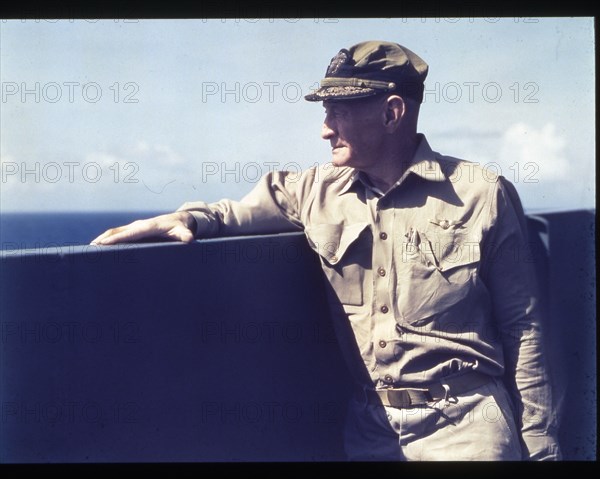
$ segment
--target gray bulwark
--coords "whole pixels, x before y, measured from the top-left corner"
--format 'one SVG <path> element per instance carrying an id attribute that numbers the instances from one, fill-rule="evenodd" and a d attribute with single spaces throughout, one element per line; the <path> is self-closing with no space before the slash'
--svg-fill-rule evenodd
<path id="1" fill-rule="evenodd" d="M 343 461 L 342 434 L 346 401 L 351 391 L 351 379 L 342 361 L 327 310 L 319 262 L 301 233 L 203 240 L 187 245 L 179 243 L 150 243 L 109 247 L 71 246 L 33 250 L 4 251 L 0 253 L 0 401 L 0 463 L 86 462 Z M 596 460 L 596 398 L 595 211 L 570 211 L 529 215 L 532 256 L 523 260 L 534 261 L 542 289 L 555 392 L 562 401 L 560 440 L 565 460 Z"/>

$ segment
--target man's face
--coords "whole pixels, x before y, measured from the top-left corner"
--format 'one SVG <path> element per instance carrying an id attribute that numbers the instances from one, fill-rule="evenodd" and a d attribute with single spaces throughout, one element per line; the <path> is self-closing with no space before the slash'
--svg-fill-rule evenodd
<path id="1" fill-rule="evenodd" d="M 326 113 L 321 135 L 323 139 L 330 141 L 332 148 L 332 161 L 335 166 L 350 166 L 358 169 L 367 168 L 376 162 L 382 145 L 383 136 L 385 132 L 383 127 L 384 121 L 383 102 L 381 97 L 338 101 L 331 100 L 322 102 Z"/>

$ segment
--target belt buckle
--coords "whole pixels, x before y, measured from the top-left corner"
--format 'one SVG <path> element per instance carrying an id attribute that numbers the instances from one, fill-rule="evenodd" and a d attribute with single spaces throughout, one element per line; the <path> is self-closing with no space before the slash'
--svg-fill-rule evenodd
<path id="1" fill-rule="evenodd" d="M 433 398 L 429 389 L 421 388 L 400 388 L 396 389 L 387 389 L 387 398 L 391 406 L 402 408 L 426 404 L 433 401 Z"/>
<path id="2" fill-rule="evenodd" d="M 427 388 L 410 388 L 408 394 L 412 405 L 423 405 L 428 403 L 434 401 L 431 391 Z M 414 394 L 414 399 L 412 398 Z"/>
<path id="3" fill-rule="evenodd" d="M 411 399 L 406 389 L 399 389 L 387 389 L 386 392 L 387 400 L 392 407 L 401 408 L 409 407 L 411 404 Z"/>

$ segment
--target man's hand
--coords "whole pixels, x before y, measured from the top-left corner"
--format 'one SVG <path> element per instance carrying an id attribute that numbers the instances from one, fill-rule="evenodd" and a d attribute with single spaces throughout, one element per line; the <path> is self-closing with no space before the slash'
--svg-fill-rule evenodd
<path id="1" fill-rule="evenodd" d="M 194 238 L 196 223 L 193 217 L 189 212 L 183 211 L 162 215 L 153 218 L 135 221 L 127 225 L 107 230 L 92 241 L 91 244 L 96 245 L 109 245 L 126 242 L 135 242 L 143 239 L 158 238 L 166 239 L 174 241 L 191 242 Z"/>

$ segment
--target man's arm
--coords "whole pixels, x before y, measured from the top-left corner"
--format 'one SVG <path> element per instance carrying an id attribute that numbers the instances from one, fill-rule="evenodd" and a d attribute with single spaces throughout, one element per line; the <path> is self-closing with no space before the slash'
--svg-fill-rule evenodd
<path id="1" fill-rule="evenodd" d="M 490 290 L 494 320 L 503 340 L 506 372 L 505 379 L 517 411 L 517 423 L 520 427 L 525 457 L 533 460 L 560 459 L 560 452 L 557 437 L 557 413 L 552 397 L 547 355 L 544 350 L 543 323 L 538 306 L 539 296 L 532 256 L 528 243 L 525 214 L 514 186 L 503 178 L 499 178 L 489 202 L 493 222 L 483 245 L 484 262 L 480 275 Z"/>
<path id="2" fill-rule="evenodd" d="M 127 225 L 110 229 L 98 236 L 90 243 L 101 245 L 108 245 L 126 242 L 135 242 L 145 239 L 158 238 L 191 243 L 195 237 L 210 237 L 249 234 L 266 234 L 302 230 L 298 209 L 298 192 L 303 189 L 302 185 L 310 185 L 310 177 L 312 173 L 308 170 L 300 176 L 296 173 L 282 172 L 272 172 L 264 176 L 247 196 L 240 201 L 225 199 L 214 203 L 196 202 L 185 203 L 176 212 L 148 219 L 135 221 Z"/>

